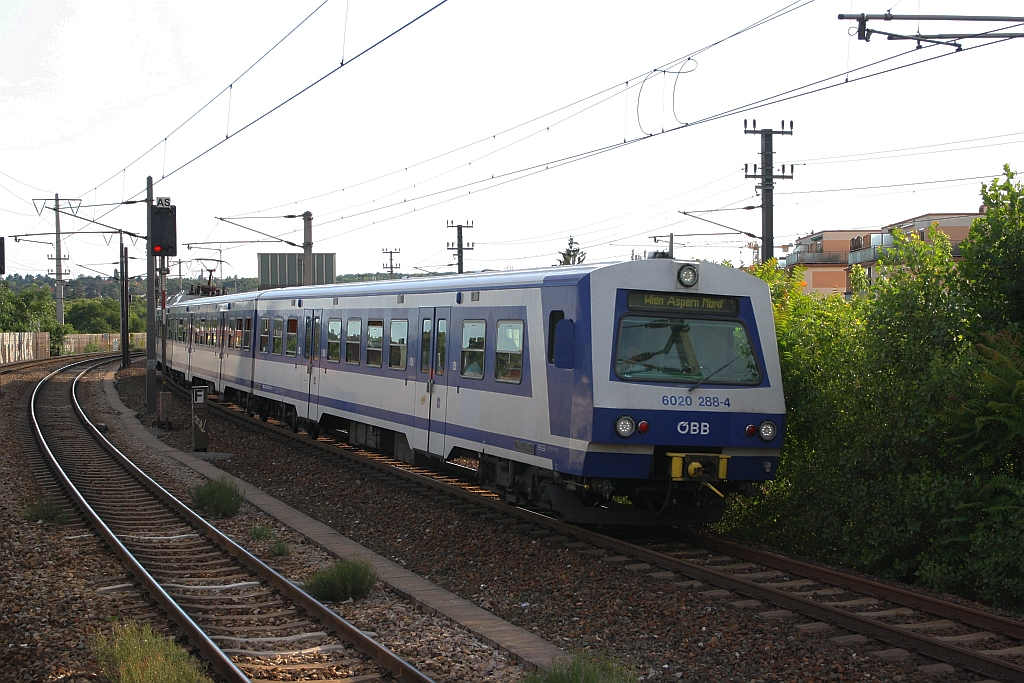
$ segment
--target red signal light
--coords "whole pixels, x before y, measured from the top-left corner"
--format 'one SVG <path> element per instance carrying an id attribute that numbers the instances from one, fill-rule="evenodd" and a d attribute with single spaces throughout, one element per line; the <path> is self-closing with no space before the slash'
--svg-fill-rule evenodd
<path id="1" fill-rule="evenodd" d="M 649 422 L 641 420 L 637 425 L 637 431 L 643 434 L 647 433 L 649 429 Z"/>
<path id="2" fill-rule="evenodd" d="M 157 244 L 153 246 L 153 252 L 156 253 L 160 253 L 162 250 L 162 246 L 158 244 Z"/>
<path id="3" fill-rule="evenodd" d="M 748 424 L 745 429 L 745 433 L 747 437 L 754 437 L 757 433 L 757 427 L 752 424 Z"/>

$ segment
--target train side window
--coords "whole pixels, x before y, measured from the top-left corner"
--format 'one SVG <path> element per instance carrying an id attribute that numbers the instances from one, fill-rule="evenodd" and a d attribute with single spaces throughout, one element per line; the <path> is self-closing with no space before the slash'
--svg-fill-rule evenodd
<path id="1" fill-rule="evenodd" d="M 308 359 L 313 357 L 313 352 L 312 335 L 313 329 L 312 316 L 308 315 L 305 317 L 304 340 L 304 356 Z"/>
<path id="2" fill-rule="evenodd" d="M 311 358 L 315 359 L 319 359 L 321 355 L 321 333 L 322 321 L 320 316 L 314 316 L 313 321 L 313 346 Z"/>
<path id="3" fill-rule="evenodd" d="M 287 323 L 285 341 L 285 355 L 293 357 L 297 356 L 298 343 L 297 339 L 298 333 L 298 319 L 294 317 L 289 317 Z"/>
<path id="4" fill-rule="evenodd" d="M 346 341 L 346 363 L 351 364 L 358 365 L 360 361 L 361 329 L 361 319 L 357 318 L 351 318 L 347 320 Z"/>
<path id="5" fill-rule="evenodd" d="M 382 320 L 368 320 L 367 331 L 366 364 L 369 367 L 382 367 L 383 336 L 383 331 L 384 325 Z"/>
<path id="6" fill-rule="evenodd" d="M 554 363 L 555 338 L 555 330 L 559 321 L 565 319 L 564 311 L 560 310 L 552 310 L 549 314 L 547 361 L 550 365 Z"/>
<path id="7" fill-rule="evenodd" d="M 405 370 L 407 364 L 408 326 L 408 320 L 392 320 L 390 327 L 389 350 L 389 368 Z"/>
<path id="8" fill-rule="evenodd" d="M 250 346 L 251 337 L 252 329 L 252 318 L 247 316 L 244 320 L 243 343 L 243 350 L 249 350 Z"/>
<path id="9" fill-rule="evenodd" d="M 243 345 L 244 334 L 243 329 L 246 320 L 242 318 L 237 318 L 235 326 L 235 349 L 241 349 Z M 248 348 L 247 342 L 244 347 Z"/>
<path id="10" fill-rule="evenodd" d="M 523 321 L 498 321 L 496 335 L 496 350 L 495 379 L 500 382 L 519 384 L 522 380 L 523 358 L 523 335 L 524 325 Z"/>
<path id="11" fill-rule="evenodd" d="M 435 376 L 443 376 L 446 371 L 446 349 L 447 323 L 446 319 L 437 319 L 437 326 L 436 353 Z"/>
<path id="12" fill-rule="evenodd" d="M 329 319 L 328 326 L 327 360 L 331 362 L 340 362 L 341 338 L 341 334 L 342 324 L 340 319 Z"/>
<path id="13" fill-rule="evenodd" d="M 422 322 L 420 364 L 422 374 L 429 374 L 431 365 L 431 350 L 432 322 L 432 318 L 425 318 Z"/>
<path id="14" fill-rule="evenodd" d="M 225 330 L 226 340 L 226 347 L 230 349 L 230 348 L 234 348 L 235 340 L 234 336 L 235 324 L 236 323 L 235 318 L 229 318 L 227 326 Z"/>
<path id="15" fill-rule="evenodd" d="M 272 345 L 272 353 L 276 355 L 280 355 L 283 353 L 284 343 L 284 319 L 281 317 L 275 317 L 274 319 Z"/>
<path id="16" fill-rule="evenodd" d="M 261 327 L 259 341 L 259 351 L 266 354 L 269 350 L 270 336 L 269 330 L 270 322 L 269 318 L 264 317 L 261 321 Z"/>
<path id="17" fill-rule="evenodd" d="M 204 346 L 207 345 L 208 340 L 207 335 L 207 322 L 205 318 L 200 318 L 200 337 L 199 344 Z"/>
<path id="18" fill-rule="evenodd" d="M 486 322 L 482 320 L 467 320 L 463 322 L 461 353 L 461 377 L 476 379 L 482 379 L 484 372 L 484 357 Z"/>

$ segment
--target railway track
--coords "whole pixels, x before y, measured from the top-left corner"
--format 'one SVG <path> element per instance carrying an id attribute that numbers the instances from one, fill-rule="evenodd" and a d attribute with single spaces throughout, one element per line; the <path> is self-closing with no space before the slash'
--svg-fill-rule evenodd
<path id="1" fill-rule="evenodd" d="M 38 443 L 53 471 L 90 525 L 106 540 L 136 579 L 222 677 L 228 681 L 287 680 L 315 673 L 320 680 L 366 681 L 391 676 L 401 681 L 427 683 L 429 678 L 312 598 L 215 529 L 137 468 L 99 433 L 78 404 L 75 391 L 79 378 L 104 362 L 80 361 L 51 372 L 35 387 L 30 400 L 31 419 Z"/>
<path id="2" fill-rule="evenodd" d="M 482 515 L 535 537 L 546 535 L 576 540 L 571 544 L 609 562 L 649 566 L 650 572 L 671 572 L 692 580 L 691 588 L 706 589 L 709 595 L 766 620 L 790 618 L 810 620 L 796 626 L 801 631 L 824 631 L 839 627 L 851 633 L 835 637 L 842 644 L 854 644 L 874 639 L 892 646 L 878 655 L 898 659 L 917 653 L 933 660 L 1003 680 L 1024 680 L 1024 622 L 893 586 L 696 533 L 674 530 L 671 535 L 640 542 L 570 525 L 534 512 L 506 505 L 495 493 L 481 489 L 434 470 L 414 467 L 362 447 L 346 444 L 343 434 L 321 434 L 316 440 L 292 432 L 286 425 L 250 417 L 238 406 L 211 401 L 211 406 L 221 414 L 324 452 L 417 490 L 437 490 L 479 506 Z"/>

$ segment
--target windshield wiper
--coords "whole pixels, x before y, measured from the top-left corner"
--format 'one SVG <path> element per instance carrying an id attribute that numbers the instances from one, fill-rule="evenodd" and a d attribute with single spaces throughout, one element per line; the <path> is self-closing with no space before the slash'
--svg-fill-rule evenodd
<path id="1" fill-rule="evenodd" d="M 707 381 L 718 374 L 720 372 L 724 370 L 736 361 L 744 357 L 744 356 L 737 355 L 727 363 L 699 381 L 688 389 L 688 393 L 693 391 Z"/>

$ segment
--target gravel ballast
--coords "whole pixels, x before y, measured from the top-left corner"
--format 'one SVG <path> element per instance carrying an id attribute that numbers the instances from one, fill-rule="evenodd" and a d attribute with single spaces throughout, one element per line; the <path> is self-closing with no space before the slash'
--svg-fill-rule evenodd
<path id="1" fill-rule="evenodd" d="M 519 681 L 527 672 L 508 655 L 483 642 L 450 620 L 418 612 L 415 607 L 381 583 L 364 599 L 326 604 L 351 623 L 437 681 Z M 298 586 L 314 571 L 332 564 L 337 559 L 272 517 L 245 502 L 237 514 L 228 518 L 206 518 L 210 523 Z M 150 476 L 176 497 L 191 505 L 190 490 L 205 480 L 203 476 L 176 461 L 148 452 L 124 426 L 117 412 L 110 407 L 103 392 L 100 372 L 87 377 L 82 398 L 85 409 L 94 422 L 104 422 L 109 429 L 105 436 Z M 217 466 L 227 462 L 217 457 Z"/>
<path id="2" fill-rule="evenodd" d="M 891 648 L 880 642 L 837 644 L 829 639 L 845 633 L 835 630 L 797 629 L 802 618 L 757 618 L 757 610 L 742 609 L 686 583 L 656 578 L 575 549 L 520 534 L 433 499 L 348 470 L 343 462 L 213 415 L 209 421 L 210 450 L 235 455 L 217 462 L 218 467 L 247 481 L 380 554 L 510 622 L 568 650 L 588 650 L 617 659 L 637 670 L 639 680 L 730 681 L 858 680 L 932 681 L 931 675 L 918 671 L 918 666 L 935 663 L 922 657 L 885 661 L 874 654 Z M 144 370 L 136 368 L 118 374 L 117 390 L 127 405 L 139 410 L 144 400 Z M 161 439 L 182 450 L 191 450 L 191 431 L 180 429 L 163 433 Z M 176 395 L 173 418 L 176 425 L 189 425 L 191 406 Z M 976 675 L 959 669 L 945 680 L 980 680 Z"/>
<path id="3" fill-rule="evenodd" d="M 119 618 L 134 618 L 144 622 L 156 615 L 141 592 L 132 588 L 110 591 L 106 589 L 131 582 L 116 555 L 73 513 L 65 525 L 22 519 L 24 509 L 45 494 L 30 470 L 29 458 L 38 451 L 27 427 L 25 393 L 50 370 L 34 369 L 4 374 L 0 411 L 0 592 L 0 681 L 84 681 L 105 680 L 91 653 L 90 638 L 99 633 L 109 633 L 111 624 Z M 159 618 L 152 623 L 157 631 L 170 636 L 176 631 Z"/>

